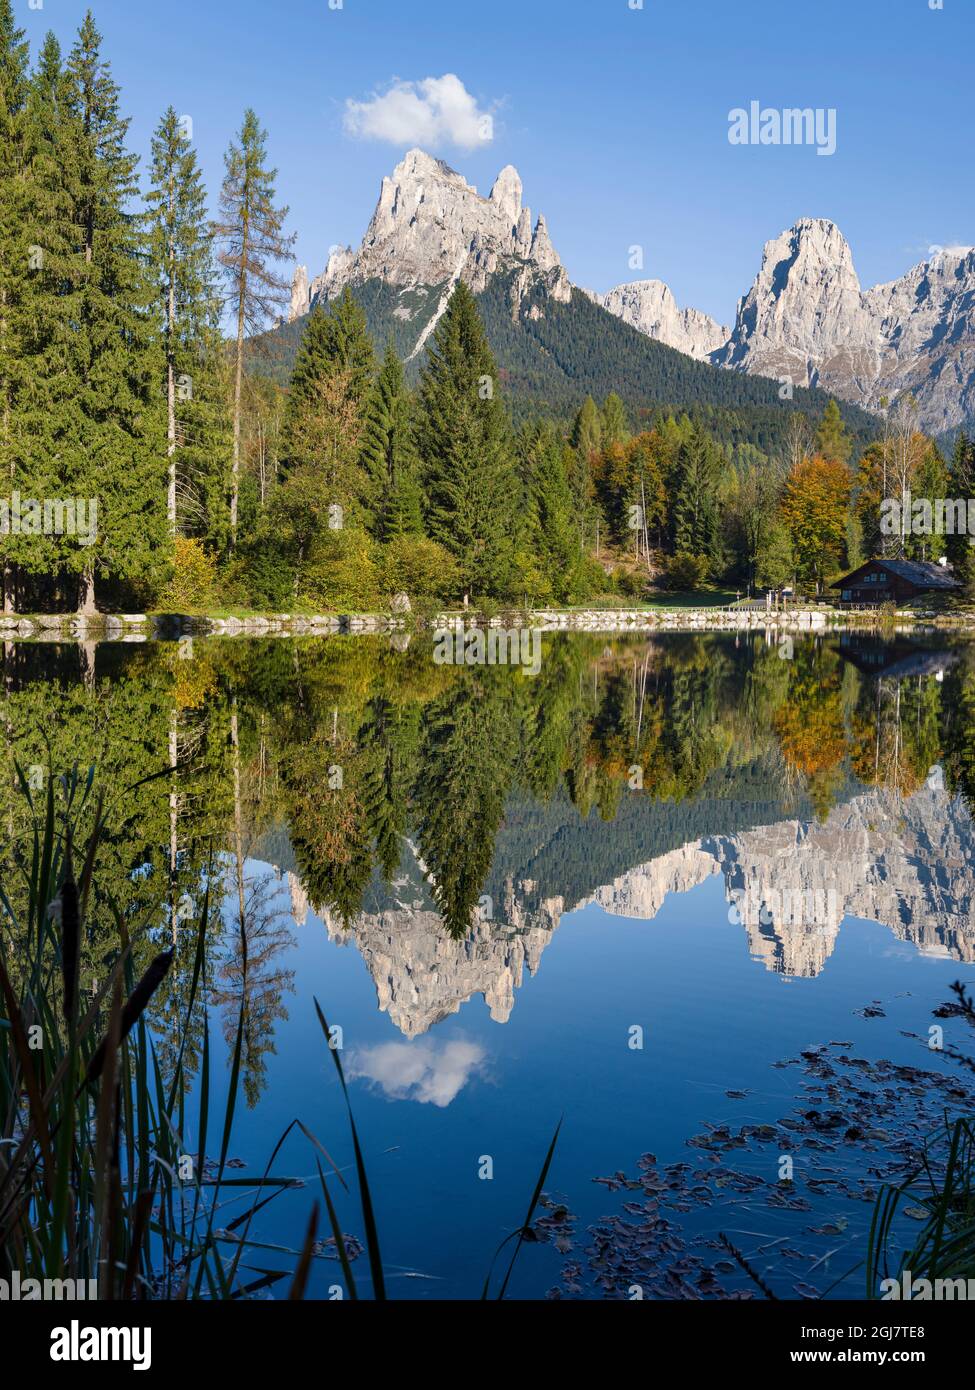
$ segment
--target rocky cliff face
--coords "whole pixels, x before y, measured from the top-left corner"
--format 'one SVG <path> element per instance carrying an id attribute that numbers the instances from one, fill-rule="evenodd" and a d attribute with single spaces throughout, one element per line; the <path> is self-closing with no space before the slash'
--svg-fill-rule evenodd
<path id="1" fill-rule="evenodd" d="M 882 400 L 909 390 L 918 399 L 920 424 L 934 434 L 958 425 L 975 413 L 975 251 L 940 251 L 896 281 L 863 292 L 847 242 L 832 221 L 806 218 L 765 246 L 761 269 L 749 293 L 740 302 L 735 326 L 726 345 L 712 356 L 717 364 L 773 377 L 786 377 L 798 386 L 817 385 L 841 397 L 877 410 Z"/>
<path id="2" fill-rule="evenodd" d="M 926 788 L 904 801 L 879 790 L 867 793 L 832 811 L 826 822 L 785 821 L 734 836 L 709 838 L 632 870 L 592 896 L 608 913 L 652 919 L 669 893 L 686 891 L 720 872 L 732 921 L 745 929 L 752 956 L 774 971 L 792 976 L 818 975 L 832 950 L 844 916 L 875 920 L 921 951 L 971 963 L 975 958 L 975 843 L 970 813 L 962 798 L 950 799 L 945 791 Z"/>
<path id="3" fill-rule="evenodd" d="M 882 401 L 909 391 L 918 401 L 920 427 L 937 434 L 975 418 L 975 249 L 940 250 L 895 281 L 863 291 L 847 241 L 831 220 L 806 218 L 766 244 L 757 279 L 738 306 L 735 325 L 729 332 L 695 309 L 679 311 L 668 288 L 655 280 L 618 286 L 597 301 L 634 327 L 692 356 L 707 357 L 716 365 L 791 382 L 795 386 L 817 386 L 839 397 L 879 411 Z"/>
<path id="4" fill-rule="evenodd" d="M 375 278 L 403 290 L 436 286 L 451 288 L 461 278 L 478 293 L 498 269 L 522 268 L 543 282 L 549 295 L 566 303 L 573 289 L 550 238 L 544 217 L 539 217 L 533 228 L 530 209 L 522 205 L 523 187 L 517 171 L 509 165 L 501 171 L 487 199 L 446 163 L 414 148 L 382 183 L 379 200 L 359 250 L 341 249 L 333 252 L 325 272 L 308 284 L 305 267 L 298 267 L 294 281 L 291 312 L 292 320 L 320 301 L 334 298 L 346 285 L 357 286 Z"/>
<path id="5" fill-rule="evenodd" d="M 962 798 L 950 799 L 945 791 L 927 787 L 905 801 L 881 791 L 870 791 L 833 810 L 825 823 L 789 820 L 732 836 L 708 837 L 632 869 L 588 898 L 610 914 L 651 921 L 670 894 L 685 892 L 720 874 L 732 931 L 743 931 L 751 957 L 771 971 L 791 977 L 814 977 L 822 971 L 835 945 L 844 916 L 877 921 L 922 952 L 975 963 L 975 838 L 970 814 Z M 439 915 L 403 886 L 389 909 L 361 914 L 348 929 L 325 913 L 321 915 L 331 938 L 359 950 L 375 982 L 379 1005 L 407 1038 L 418 1037 L 479 993 L 497 1023 L 507 1022 L 526 971 L 533 975 L 565 912 L 575 906 L 554 895 L 538 902 L 536 883 L 509 881 L 494 921 L 478 922 L 464 942 L 446 936 Z M 291 885 L 292 899 L 303 920 L 307 904 Z M 427 874 L 417 861 L 418 882 Z M 539 905 L 529 912 L 527 898 Z"/>
<path id="6" fill-rule="evenodd" d="M 726 346 L 715 355 L 718 363 L 774 377 L 787 375 L 797 385 L 807 385 L 816 375 L 859 380 L 866 386 L 879 367 L 880 343 L 878 326 L 866 306 L 848 244 L 833 223 L 819 219 L 805 219 L 765 245 L 761 268 L 750 292 L 739 302 L 736 323 Z"/>
<path id="7" fill-rule="evenodd" d="M 891 283 L 875 287 L 864 296 L 870 311 L 879 323 L 885 351 L 878 375 L 872 384 L 867 403 L 877 407 L 884 394 L 891 398 L 899 391 L 911 391 L 918 399 L 922 425 L 935 433 L 975 418 L 975 249 L 940 252 Z"/>
<path id="8" fill-rule="evenodd" d="M 413 905 L 359 916 L 348 930 L 327 913 L 323 916 L 330 938 L 358 949 L 376 985 L 378 1007 L 387 1014 L 406 1038 L 414 1038 L 426 1032 L 437 1022 L 457 1012 L 468 999 L 481 994 L 495 1023 L 507 1023 L 526 971 L 533 975 L 563 911 L 560 899 L 547 904 L 529 921 L 518 923 L 479 922 L 468 937 L 459 943 L 445 934 L 439 914 Z"/>
<path id="9" fill-rule="evenodd" d="M 857 276 L 850 247 L 836 225 L 827 219 L 805 218 L 766 244 L 757 279 L 739 304 L 734 328 L 727 328 L 695 308 L 679 308 L 669 288 L 658 279 L 636 281 L 589 297 L 632 327 L 692 357 L 727 368 L 813 386 L 876 411 L 882 399 L 909 392 L 918 400 L 920 427 L 936 434 L 975 418 L 975 249 L 940 250 L 896 281 L 864 291 Z M 523 200 L 522 181 L 512 165 L 501 170 L 487 198 L 444 162 L 413 148 L 382 182 L 379 200 L 360 247 L 334 250 L 324 271 L 311 280 L 304 265 L 295 270 L 290 311 L 292 321 L 349 287 L 377 280 L 400 290 L 397 317 L 418 322 L 413 357 L 422 349 L 459 278 L 479 294 L 496 273 L 512 271 L 511 313 L 517 319 L 527 296 L 541 286 L 546 296 L 567 304 L 574 290 L 541 215 L 535 223 Z M 532 316 L 545 312 L 533 293 Z"/>
<path id="10" fill-rule="evenodd" d="M 650 279 L 617 286 L 604 295 L 592 295 L 595 301 L 633 327 L 653 338 L 699 360 L 704 360 L 726 343 L 730 335 L 730 329 L 717 323 L 706 314 L 691 308 L 680 310 L 669 288 L 660 280 Z"/>

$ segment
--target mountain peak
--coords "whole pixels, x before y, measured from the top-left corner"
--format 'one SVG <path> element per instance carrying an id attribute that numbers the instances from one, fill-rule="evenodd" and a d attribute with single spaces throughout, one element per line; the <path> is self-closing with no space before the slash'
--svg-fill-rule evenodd
<path id="1" fill-rule="evenodd" d="M 446 181 L 466 188 L 470 187 L 464 177 L 444 161 L 430 154 L 418 147 L 414 147 L 407 151 L 400 163 L 395 166 L 390 180 L 383 181 L 401 184 L 429 178 Z"/>
<path id="2" fill-rule="evenodd" d="M 681 310 L 668 286 L 659 279 L 646 279 L 616 286 L 605 295 L 596 297 L 603 307 L 647 335 L 696 359 L 703 360 L 726 343 L 731 331 L 700 311 L 692 308 Z"/>
<path id="3" fill-rule="evenodd" d="M 501 170 L 491 190 L 490 200 L 498 206 L 514 227 L 519 222 L 522 206 L 523 184 L 517 170 L 510 163 Z"/>
<path id="4" fill-rule="evenodd" d="M 794 259 L 821 260 L 836 269 L 847 269 L 854 276 L 852 251 L 845 237 L 836 224 L 827 218 L 800 218 L 779 236 L 766 243 L 764 254 L 764 260 L 774 259 L 779 263 L 789 252 Z"/>
<path id="5" fill-rule="evenodd" d="M 382 182 L 378 202 L 359 249 L 334 251 L 326 271 L 309 284 L 300 267 L 295 275 L 290 318 L 298 318 L 320 300 L 333 298 L 347 285 L 360 285 L 375 278 L 398 288 L 451 286 L 461 277 L 478 293 L 497 270 L 516 267 L 529 278 L 520 280 L 519 300 L 534 275 L 544 276 L 546 292 L 564 301 L 571 296 L 571 287 L 541 216 L 532 234 L 530 210 L 522 206 L 523 182 L 513 165 L 502 168 L 487 199 L 444 161 L 413 147 Z"/>
<path id="6" fill-rule="evenodd" d="M 820 218 L 803 218 L 765 244 L 760 270 L 750 291 L 739 303 L 736 324 L 728 344 L 714 359 L 720 364 L 789 381 L 795 386 L 807 386 L 818 381 L 820 361 L 844 357 L 844 370 L 858 376 L 876 370 L 875 353 L 864 298 L 848 243 L 834 222 Z"/>

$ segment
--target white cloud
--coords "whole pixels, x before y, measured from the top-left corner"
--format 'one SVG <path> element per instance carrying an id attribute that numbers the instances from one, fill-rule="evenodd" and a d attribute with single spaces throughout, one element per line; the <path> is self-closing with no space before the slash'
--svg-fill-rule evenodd
<path id="1" fill-rule="evenodd" d="M 441 77 L 429 77 L 417 82 L 396 80 L 385 90 L 364 101 L 346 100 L 343 124 L 346 134 L 355 138 L 383 141 L 397 145 L 416 145 L 434 147 L 450 144 L 467 151 L 493 140 L 493 117 L 489 111 L 480 109 L 475 99 L 456 75 L 447 73 Z"/>
<path id="2" fill-rule="evenodd" d="M 460 1039 L 442 1044 L 427 1039 L 422 1041 L 382 1044 L 357 1051 L 347 1062 L 349 1078 L 367 1080 L 379 1086 L 390 1099 L 411 1099 L 443 1108 L 450 1104 L 470 1078 L 482 1070 L 486 1051 L 481 1045 Z"/>

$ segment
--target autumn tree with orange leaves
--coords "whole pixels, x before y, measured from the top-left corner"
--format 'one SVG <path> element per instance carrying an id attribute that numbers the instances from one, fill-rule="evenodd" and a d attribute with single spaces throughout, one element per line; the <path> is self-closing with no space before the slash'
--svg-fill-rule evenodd
<path id="1" fill-rule="evenodd" d="M 818 592 L 825 578 L 839 569 L 845 561 L 846 529 L 852 482 L 850 471 L 844 463 L 815 456 L 798 462 L 789 475 L 782 502 L 782 517 L 790 534 L 799 577 L 816 582 Z"/>

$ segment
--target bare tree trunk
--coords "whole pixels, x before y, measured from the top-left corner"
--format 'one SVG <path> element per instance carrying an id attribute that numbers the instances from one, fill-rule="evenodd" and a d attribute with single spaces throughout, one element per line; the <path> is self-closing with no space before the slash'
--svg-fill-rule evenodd
<path id="1" fill-rule="evenodd" d="M 238 896 L 239 923 L 244 959 L 243 964 L 246 969 L 246 916 L 241 796 L 240 751 L 237 710 L 236 706 L 231 716 L 231 737 L 234 761 L 233 783 L 234 787 L 234 830 Z"/>
<path id="2" fill-rule="evenodd" d="M 82 682 L 86 690 L 93 690 L 95 686 L 96 672 L 96 652 L 97 644 L 93 641 L 79 642 L 79 653 L 81 668 Z"/>
<path id="3" fill-rule="evenodd" d="M 243 372 L 247 284 L 247 259 L 249 252 L 249 215 L 247 208 L 243 209 L 240 266 L 240 280 L 238 300 L 233 421 L 233 442 L 230 513 L 231 549 L 236 547 L 237 533 L 241 440 Z"/>
<path id="4" fill-rule="evenodd" d="M 95 615 L 98 611 L 96 603 L 94 573 L 93 567 L 85 567 L 81 577 L 79 594 L 78 613 L 85 616 Z"/>
<path id="5" fill-rule="evenodd" d="M 173 944 L 176 945 L 178 932 L 177 911 L 178 906 L 176 896 L 178 848 L 178 796 L 176 780 L 176 771 L 178 763 L 178 742 L 177 715 L 175 705 L 171 713 L 168 746 L 171 787 L 169 798 L 170 828 L 170 877 L 171 921 Z"/>
<path id="6" fill-rule="evenodd" d="M 167 515 L 170 532 L 175 537 L 177 528 L 176 465 L 176 410 L 175 353 L 176 304 L 175 299 L 175 246 L 171 240 L 168 248 L 169 274 L 167 316 L 167 432 L 168 482 Z M 170 212 L 172 215 L 173 190 L 171 180 L 170 187 Z"/>

